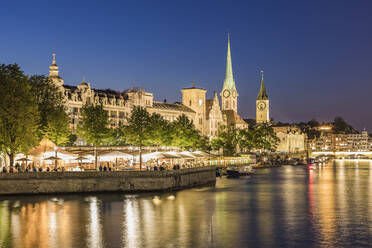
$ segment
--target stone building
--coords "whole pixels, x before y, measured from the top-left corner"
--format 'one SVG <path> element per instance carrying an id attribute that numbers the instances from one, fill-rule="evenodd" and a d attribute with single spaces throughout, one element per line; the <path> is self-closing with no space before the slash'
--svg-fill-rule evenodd
<path id="1" fill-rule="evenodd" d="M 222 108 L 216 92 L 212 99 L 206 99 L 207 90 L 195 86 L 194 82 L 191 88 L 184 88 L 181 90 L 182 96 L 182 102 L 171 103 L 154 101 L 152 93 L 147 92 L 142 88 L 132 88 L 121 92 L 109 89 L 104 90 L 92 88 L 90 83 L 84 80 L 76 86 L 66 85 L 63 80 L 59 75 L 59 71 L 54 52 L 52 63 L 49 68 L 49 78 L 59 87 L 65 96 L 66 108 L 69 116 L 71 129 L 75 131 L 81 122 L 81 110 L 83 106 L 93 104 L 93 105 L 102 104 L 104 109 L 108 111 L 110 120 L 110 124 L 112 128 L 118 127 L 126 122 L 126 118 L 129 117 L 133 106 L 141 106 L 147 109 L 148 113 L 157 113 L 163 116 L 166 120 L 173 121 L 179 116 L 183 114 L 193 121 L 196 128 L 204 135 L 211 137 L 216 136 L 221 125 L 233 124 L 240 128 L 249 127 L 237 113 L 237 100 L 238 94 L 233 76 L 231 59 L 230 44 L 230 40 L 228 37 L 226 69 L 226 75 L 221 93 L 222 103 Z"/>
<path id="2" fill-rule="evenodd" d="M 276 135 L 280 140 L 277 150 L 279 152 L 288 152 L 292 153 L 301 152 L 306 150 L 306 134 L 302 133 L 299 127 L 288 125 L 284 125 L 286 126 L 273 126 L 274 131 Z"/>

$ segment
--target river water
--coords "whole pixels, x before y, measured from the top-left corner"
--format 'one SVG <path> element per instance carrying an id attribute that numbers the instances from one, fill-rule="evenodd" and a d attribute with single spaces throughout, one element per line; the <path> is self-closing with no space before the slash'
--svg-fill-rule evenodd
<path id="1" fill-rule="evenodd" d="M 257 170 L 254 176 L 242 179 L 217 179 L 216 187 L 205 187 L 164 194 L 138 194 L 134 195 L 114 194 L 0 197 L 0 247 L 188 247 L 370 247 L 372 243 L 372 162 L 338 162 L 321 166 L 316 166 L 314 170 L 308 170 L 306 166 L 283 166 L 279 168 Z"/>

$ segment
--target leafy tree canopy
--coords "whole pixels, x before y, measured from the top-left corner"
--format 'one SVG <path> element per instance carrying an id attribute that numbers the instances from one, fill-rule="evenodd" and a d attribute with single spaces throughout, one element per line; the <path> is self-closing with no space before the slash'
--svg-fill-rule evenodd
<path id="1" fill-rule="evenodd" d="M 10 165 L 13 165 L 14 159 L 14 155 L 18 153 L 25 153 L 38 142 L 37 127 L 39 120 L 38 106 L 32 91 L 32 88 L 28 81 L 28 77 L 22 72 L 17 64 L 6 65 L 2 64 L 0 68 L 0 146 L 3 152 L 7 153 L 10 159 Z"/>
<path id="2" fill-rule="evenodd" d="M 95 146 L 104 144 L 107 139 L 109 135 L 110 129 L 108 128 L 109 122 L 108 111 L 104 110 L 102 105 L 98 105 L 94 106 L 93 105 L 89 105 L 82 108 L 82 122 L 78 129 L 78 133 L 81 137 L 85 139 L 87 143 L 93 144 Z"/>
<path id="3" fill-rule="evenodd" d="M 357 133 L 359 132 L 352 127 L 352 126 L 347 123 L 346 122 L 342 117 L 336 117 L 332 123 L 334 127 L 333 128 L 333 132 L 339 134 Z"/>

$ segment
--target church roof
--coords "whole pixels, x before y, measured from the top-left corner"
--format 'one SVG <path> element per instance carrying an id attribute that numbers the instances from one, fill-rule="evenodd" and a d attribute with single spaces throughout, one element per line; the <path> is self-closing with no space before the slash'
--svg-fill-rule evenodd
<path id="1" fill-rule="evenodd" d="M 160 109 L 165 109 L 177 111 L 188 112 L 195 113 L 195 111 L 180 103 L 173 103 L 159 102 L 155 102 L 154 100 L 153 104 L 153 108 Z"/>
<path id="2" fill-rule="evenodd" d="M 268 100 L 268 96 L 266 92 L 266 90 L 264 84 L 263 73 L 262 76 L 261 85 L 259 93 L 257 97 L 257 100 Z"/>
<path id="3" fill-rule="evenodd" d="M 228 124 L 236 124 L 247 125 L 247 123 L 233 110 L 223 110 L 223 112 L 226 116 L 227 125 Z"/>

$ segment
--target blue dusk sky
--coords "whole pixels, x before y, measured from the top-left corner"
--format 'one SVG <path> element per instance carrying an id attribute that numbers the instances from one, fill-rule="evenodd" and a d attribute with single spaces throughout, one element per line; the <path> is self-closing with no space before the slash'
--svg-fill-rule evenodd
<path id="1" fill-rule="evenodd" d="M 271 115 L 276 121 L 293 122 L 315 118 L 320 121 L 330 121 L 337 116 L 342 116 L 359 130 L 365 128 L 372 132 L 372 81 L 372 1 L 367 0 L 291 1 L 174 1 L 15 1 L 1 1 L 0 10 L 1 31 L 0 48 L 0 63 L 18 63 L 27 74 L 47 74 L 52 52 L 56 52 L 60 73 L 66 84 L 77 85 L 84 75 L 94 88 L 111 88 L 120 91 L 134 86 L 143 87 L 154 94 L 155 100 L 181 101 L 180 88 L 191 86 L 193 80 L 198 86 L 208 90 L 208 97 L 212 97 L 214 90 L 220 91 L 224 80 L 226 57 L 227 31 L 231 32 L 231 47 L 233 71 L 239 95 L 238 113 L 245 118 L 255 118 L 255 100 L 259 90 L 259 70 L 264 69 L 266 86 L 271 102 Z"/>

